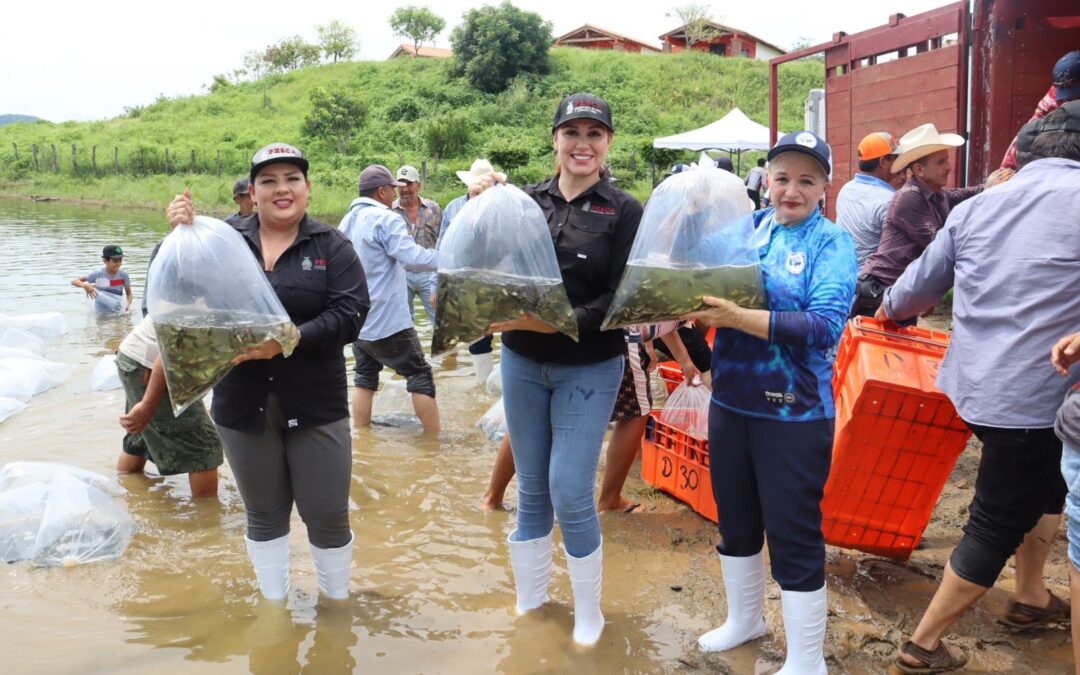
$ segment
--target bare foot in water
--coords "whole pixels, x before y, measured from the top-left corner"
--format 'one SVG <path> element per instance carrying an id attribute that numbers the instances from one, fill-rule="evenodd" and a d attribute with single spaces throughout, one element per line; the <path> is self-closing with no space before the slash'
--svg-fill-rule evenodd
<path id="1" fill-rule="evenodd" d="M 503 500 L 504 494 L 495 495 L 489 492 L 484 495 L 479 507 L 485 511 L 504 511 L 509 510 Z"/>

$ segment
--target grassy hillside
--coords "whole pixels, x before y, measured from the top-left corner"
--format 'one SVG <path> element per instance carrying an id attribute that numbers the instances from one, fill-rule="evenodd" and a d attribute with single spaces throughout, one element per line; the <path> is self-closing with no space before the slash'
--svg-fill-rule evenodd
<path id="1" fill-rule="evenodd" d="M 650 145 L 654 137 L 685 131 L 716 120 L 736 105 L 756 121 L 768 123 L 768 66 L 763 62 L 703 54 L 647 55 L 556 48 L 552 53 L 553 70 L 548 76 L 523 78 L 501 95 L 483 94 L 450 74 L 450 62 L 424 59 L 328 64 L 224 88 L 206 95 L 160 100 L 115 119 L 82 123 L 17 123 L 0 128 L 0 194 L 40 194 L 103 200 L 115 204 L 161 206 L 187 184 L 209 211 L 229 208 L 231 180 L 245 173 L 252 152 L 266 142 L 281 140 L 299 145 L 312 157 L 313 213 L 340 216 L 354 196 L 359 169 L 376 161 L 394 168 L 404 161 L 419 166 L 426 159 L 429 178 L 425 193 L 444 203 L 463 191 L 453 172 L 467 167 L 475 157 L 501 150 L 527 151 L 527 163 L 511 171 L 511 180 L 520 184 L 550 175 L 552 164 L 550 125 L 555 105 L 564 94 L 588 90 L 606 97 L 612 105 L 617 132 L 610 161 L 623 186 L 642 199 L 651 190 Z M 364 102 L 368 110 L 365 126 L 351 137 L 347 156 L 336 151 L 332 144 L 301 136 L 301 124 L 310 107 L 310 92 L 317 87 L 345 91 Z M 781 128 L 793 129 L 802 127 L 803 101 L 809 88 L 822 86 L 823 72 L 819 62 L 793 63 L 781 68 Z M 430 137 L 447 128 L 466 134 L 437 160 Z M 657 159 L 658 171 L 675 159 L 693 159 L 694 153 L 661 154 Z M 32 144 L 39 145 L 38 171 L 33 170 Z M 92 147 L 96 146 L 97 175 L 91 170 Z M 50 168 L 55 144 L 58 174 Z M 71 145 L 76 145 L 74 168 Z M 13 143 L 20 149 L 15 160 Z"/>

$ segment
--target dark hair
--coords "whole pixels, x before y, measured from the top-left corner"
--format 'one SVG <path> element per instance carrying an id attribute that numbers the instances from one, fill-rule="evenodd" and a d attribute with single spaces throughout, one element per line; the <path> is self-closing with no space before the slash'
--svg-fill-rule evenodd
<path id="1" fill-rule="evenodd" d="M 859 160 L 858 165 L 859 171 L 865 173 L 872 173 L 880 167 L 880 157 L 868 160 Z"/>
<path id="2" fill-rule="evenodd" d="M 359 196 L 371 199 L 375 199 L 375 195 L 382 185 L 378 187 L 374 188 L 368 190 L 360 191 Z"/>
<path id="3" fill-rule="evenodd" d="M 757 161 L 757 166 L 760 167 L 764 167 L 766 163 L 766 159 L 764 158 L 759 158 Z"/>
<path id="4" fill-rule="evenodd" d="M 1047 158 L 1062 158 L 1080 162 L 1080 133 L 1064 130 L 1055 130 L 1041 132 L 1032 144 L 1030 154 L 1030 161 Z"/>
<path id="5" fill-rule="evenodd" d="M 925 168 L 928 166 L 929 160 L 933 153 L 932 153 L 919 158 L 912 161 L 912 164 L 919 164 Z"/>

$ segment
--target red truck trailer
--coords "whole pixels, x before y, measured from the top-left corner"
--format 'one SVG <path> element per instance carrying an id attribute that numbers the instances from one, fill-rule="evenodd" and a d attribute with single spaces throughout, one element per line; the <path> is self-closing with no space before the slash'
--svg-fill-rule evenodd
<path id="1" fill-rule="evenodd" d="M 961 133 L 969 141 L 955 153 L 951 180 L 955 186 L 980 182 L 999 165 L 1015 133 L 1029 119 L 1051 83 L 1051 70 L 1056 60 L 1066 52 L 1080 48 L 1080 0 L 977 0 L 957 2 L 914 16 L 892 15 L 885 25 L 851 35 L 839 32 L 828 42 L 770 60 L 770 126 L 775 144 L 778 125 L 778 95 L 805 97 L 806 92 L 778 92 L 778 69 L 784 62 L 824 54 L 825 83 L 826 137 L 834 152 L 834 177 L 827 201 L 831 218 L 836 193 L 857 169 L 857 144 L 866 133 L 885 130 L 898 136 L 921 124 L 933 122 L 941 132 Z"/>

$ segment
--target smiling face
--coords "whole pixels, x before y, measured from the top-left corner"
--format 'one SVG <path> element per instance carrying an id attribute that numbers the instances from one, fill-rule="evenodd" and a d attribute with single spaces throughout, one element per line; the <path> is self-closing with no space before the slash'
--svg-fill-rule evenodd
<path id="1" fill-rule="evenodd" d="M 116 256 L 118 257 L 103 258 L 104 266 L 106 271 L 109 276 L 115 276 L 121 267 L 122 261 L 122 256 Z"/>
<path id="2" fill-rule="evenodd" d="M 577 119 L 568 122 L 557 128 L 554 134 L 554 146 L 558 163 L 562 171 L 577 178 L 598 178 L 610 147 L 613 136 L 612 132 L 604 125 L 591 119 Z"/>
<path id="3" fill-rule="evenodd" d="M 258 207 L 260 222 L 278 226 L 292 226 L 299 223 L 308 207 L 310 184 L 298 166 L 288 163 L 280 162 L 268 165 L 260 170 L 250 188 L 254 200 Z"/>
<path id="4" fill-rule="evenodd" d="M 769 181 L 771 200 L 775 207 L 775 217 L 777 222 L 787 225 L 800 222 L 809 216 L 824 196 L 828 183 L 823 167 L 814 159 L 805 153 L 797 152 L 786 152 L 775 157 L 769 164 Z"/>
<path id="5" fill-rule="evenodd" d="M 420 181 L 409 181 L 401 179 L 404 185 L 398 188 L 398 195 L 402 204 L 410 206 L 416 202 L 421 186 Z"/>

